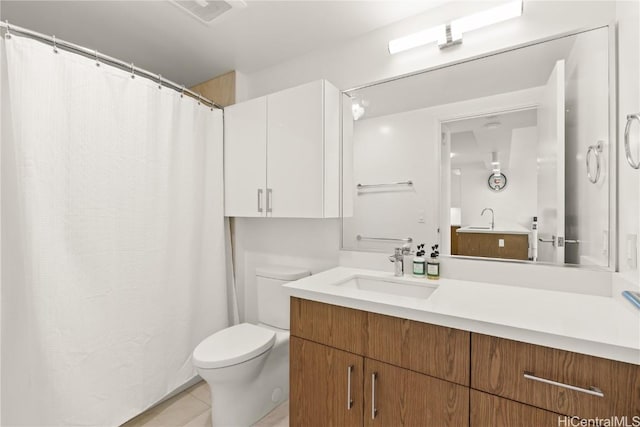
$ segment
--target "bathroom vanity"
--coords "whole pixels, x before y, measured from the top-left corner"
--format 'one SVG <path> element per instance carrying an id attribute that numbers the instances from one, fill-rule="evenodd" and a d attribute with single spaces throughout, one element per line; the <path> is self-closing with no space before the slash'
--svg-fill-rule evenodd
<path id="1" fill-rule="evenodd" d="M 505 259 L 527 260 L 529 248 L 529 231 L 523 228 L 517 229 L 503 229 L 476 227 L 462 227 L 457 229 L 452 237 L 451 251 L 453 255 L 496 258 Z"/>
<path id="2" fill-rule="evenodd" d="M 413 278 L 396 279 L 386 273 L 340 267 L 286 286 L 291 296 L 290 421 L 292 426 L 329 425 L 537 426 L 558 424 L 558 417 L 568 416 L 589 419 L 626 416 L 630 424 L 634 416 L 640 417 L 640 314 L 609 298 L 443 279 L 437 285 Z M 599 313 L 598 320 L 582 319 L 579 313 Z"/>

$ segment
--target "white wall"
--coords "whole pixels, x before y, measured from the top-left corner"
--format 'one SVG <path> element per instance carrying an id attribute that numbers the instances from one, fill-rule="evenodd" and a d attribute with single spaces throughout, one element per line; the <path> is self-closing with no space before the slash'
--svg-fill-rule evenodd
<path id="1" fill-rule="evenodd" d="M 315 274 L 338 265 L 340 238 L 339 219 L 321 220 L 309 219 L 251 218 L 234 218 L 234 254 L 236 266 L 236 278 L 239 306 L 239 313 L 241 321 L 257 322 L 257 296 L 255 268 L 268 265 L 281 265 L 306 268 Z"/>
<path id="2" fill-rule="evenodd" d="M 522 17 L 501 24 L 476 31 L 466 36 L 463 44 L 454 48 L 441 51 L 436 46 L 429 46 L 393 56 L 388 54 L 387 45 L 389 40 L 487 7 L 488 2 L 452 2 L 423 14 L 371 32 L 348 42 L 314 51 L 273 67 L 246 75 L 238 101 L 255 97 L 324 77 L 342 89 L 447 63 L 569 31 L 611 23 L 615 17 L 616 4 L 611 1 L 525 1 L 525 9 Z M 338 255 L 340 226 L 337 220 L 291 220 L 270 224 L 271 219 L 259 220 L 237 220 L 236 233 L 245 236 L 235 242 L 237 253 L 250 252 L 261 253 L 263 257 L 279 248 L 278 258 L 297 257 L 306 252 L 311 245 L 316 247 L 314 255 L 303 258 L 317 262 L 328 268 L 338 263 Z M 255 260 L 239 258 L 237 269 L 241 272 L 255 270 Z M 266 238 L 277 234 L 282 232 L 289 244 L 284 248 L 276 241 Z M 251 284 L 245 286 L 243 277 L 238 274 L 238 288 L 246 288 L 249 295 L 252 291 Z M 248 295 L 246 304 L 240 306 L 253 309 L 255 296 Z M 293 224 L 295 235 L 291 237 L 289 223 Z M 247 318 L 255 316 L 249 312 Z"/>
<path id="3" fill-rule="evenodd" d="M 366 249 L 385 249 L 391 253 L 398 243 L 378 243 L 374 241 L 356 241 L 356 235 L 387 238 L 413 238 L 414 244 L 426 243 L 430 246 L 436 242 L 439 192 L 438 184 L 439 166 L 439 141 L 433 109 L 422 109 L 404 113 L 356 121 L 354 125 L 354 139 L 353 170 L 354 182 L 363 184 L 386 183 L 412 180 L 413 186 L 398 186 L 389 188 L 357 190 L 355 185 L 349 189 L 354 207 L 354 215 L 344 220 L 344 247 Z"/>
<path id="4" fill-rule="evenodd" d="M 2 255 L 1 244 L 0 247 L 0 307 L 2 306 L 1 302 L 2 288 L 2 264 L 1 259 Z M 0 48 L 0 70 L 5 70 L 4 69 L 4 53 L 3 48 Z M 1 322 L 2 314 L 0 310 L 0 356 L 2 353 L 1 348 L 2 339 L 1 332 L 2 331 Z M 2 74 L 4 74 L 0 71 L 0 99 L 2 99 L 2 89 L 3 85 L 2 83 L 3 79 Z M 0 420 L 2 419 L 1 412 L 2 403 L 1 392 L 0 394 Z M 1 135 L 2 123 L 1 114 L 0 117 L 0 133 Z M 0 385 L 2 382 L 2 371 L 0 368 Z M 2 231 L 0 226 L 0 239 L 1 241 Z M 0 194 L 0 206 L 1 204 L 1 192 Z M 2 364 L 0 358 L 0 367 Z M 1 1 L 0 3 L 0 10 L 1 8 Z"/>
<path id="5" fill-rule="evenodd" d="M 619 42 L 618 51 L 618 81 L 619 91 L 618 132 L 620 143 L 618 147 L 618 156 L 619 238 L 619 268 L 622 275 L 632 281 L 640 285 L 640 280 L 637 267 L 639 262 L 638 251 L 633 247 L 630 254 L 627 249 L 628 239 L 637 239 L 640 226 L 640 171 L 631 169 L 626 161 L 623 144 L 624 130 L 626 122 L 626 115 L 632 113 L 640 113 L 640 0 L 616 2 L 616 10 Z M 636 161 L 640 152 L 640 127 L 636 123 L 634 127 L 633 144 Z"/>
<path id="6" fill-rule="evenodd" d="M 566 102 L 565 129 L 566 137 L 565 178 L 565 239 L 579 239 L 581 244 L 567 244 L 565 250 L 565 258 L 569 263 L 590 264 L 607 266 L 609 258 L 609 169 L 610 157 L 608 152 L 611 142 L 609 136 L 609 106 L 606 100 L 609 92 L 608 79 L 608 39 L 606 29 L 595 32 L 584 33 L 578 36 L 566 62 L 565 89 Z M 596 144 L 599 140 L 605 144 L 601 161 L 602 167 L 600 179 L 594 184 L 587 179 L 585 160 L 588 147 Z M 591 154 L 592 173 L 595 173 L 595 157 Z"/>

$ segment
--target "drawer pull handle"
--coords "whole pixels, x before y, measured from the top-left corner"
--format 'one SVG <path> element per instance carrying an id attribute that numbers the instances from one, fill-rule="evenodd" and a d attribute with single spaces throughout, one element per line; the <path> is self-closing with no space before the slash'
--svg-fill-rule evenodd
<path id="1" fill-rule="evenodd" d="M 375 401 L 375 386 L 377 377 L 377 373 L 373 372 L 371 376 L 372 386 L 371 393 L 372 391 L 371 418 L 374 421 L 377 414 L 377 411 Z"/>
<path id="2" fill-rule="evenodd" d="M 348 368 L 348 377 L 347 386 L 348 390 L 347 397 L 347 410 L 351 410 L 353 406 L 353 401 L 351 395 L 351 376 L 353 369 L 353 365 L 349 365 Z"/>
<path id="3" fill-rule="evenodd" d="M 273 212 L 272 205 L 273 191 L 271 188 L 267 188 L 266 193 L 266 199 L 267 197 L 266 206 L 266 211 L 267 213 L 271 213 Z"/>
<path id="4" fill-rule="evenodd" d="M 526 379 L 532 380 L 572 390 L 599 397 L 604 397 L 604 393 L 597 387 L 591 386 L 587 389 L 567 384 L 562 383 L 547 379 L 535 376 L 530 372 L 524 372 L 523 376 Z"/>

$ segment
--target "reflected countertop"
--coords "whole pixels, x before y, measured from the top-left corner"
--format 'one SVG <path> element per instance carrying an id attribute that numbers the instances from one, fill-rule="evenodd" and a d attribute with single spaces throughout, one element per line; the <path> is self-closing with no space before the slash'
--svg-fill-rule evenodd
<path id="1" fill-rule="evenodd" d="M 640 312 L 624 301 L 608 297 L 547 290 L 441 278 L 436 281 L 406 276 L 401 279 L 405 284 L 432 286 L 437 285 L 437 289 L 427 298 L 416 298 L 362 290 L 337 285 L 358 276 L 381 280 L 398 281 L 392 273 L 343 267 L 339 267 L 284 285 L 289 295 L 301 298 L 479 333 L 640 365 Z"/>
<path id="2" fill-rule="evenodd" d="M 504 227 L 498 226 L 491 228 L 488 226 L 464 226 L 456 230 L 457 233 L 477 233 L 500 234 L 529 234 L 530 230 L 526 229 L 525 227 L 519 226 L 512 226 Z"/>

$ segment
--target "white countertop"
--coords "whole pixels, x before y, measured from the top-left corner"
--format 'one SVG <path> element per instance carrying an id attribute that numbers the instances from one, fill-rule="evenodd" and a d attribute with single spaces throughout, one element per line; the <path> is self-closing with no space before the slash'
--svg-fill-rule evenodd
<path id="1" fill-rule="evenodd" d="M 283 286 L 291 296 L 454 328 L 596 356 L 640 365 L 640 310 L 624 306 L 626 302 L 607 297 L 441 278 L 435 281 L 407 276 L 401 279 L 407 283 L 438 287 L 428 299 L 412 298 L 345 287 L 335 285 L 358 275 L 375 278 L 396 280 L 393 273 L 344 267 L 338 267 Z"/>
<path id="2" fill-rule="evenodd" d="M 500 234 L 529 234 L 530 230 L 520 226 L 501 227 L 497 226 L 492 229 L 490 228 L 481 228 L 477 226 L 467 226 L 459 228 L 455 231 L 458 233 L 477 233 Z"/>

